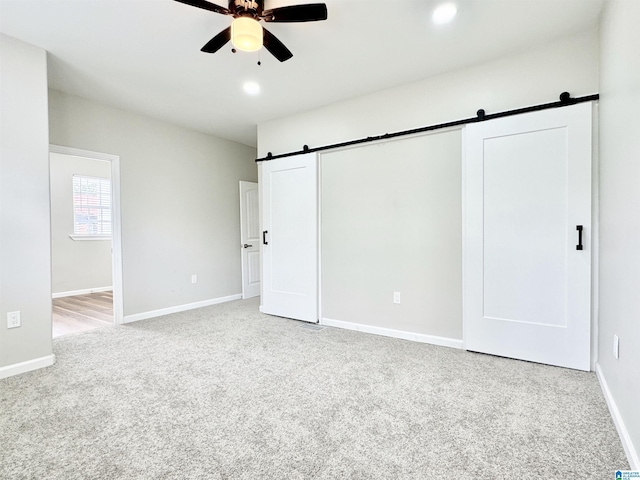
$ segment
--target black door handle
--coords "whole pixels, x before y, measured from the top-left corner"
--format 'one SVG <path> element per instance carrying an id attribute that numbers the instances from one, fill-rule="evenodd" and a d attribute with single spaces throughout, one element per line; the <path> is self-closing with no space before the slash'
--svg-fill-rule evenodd
<path id="1" fill-rule="evenodd" d="M 266 234 L 269 232 L 267 231 L 263 231 L 263 243 L 264 245 L 268 245 L 268 243 L 266 239 Z"/>
<path id="2" fill-rule="evenodd" d="M 578 225 L 577 224 L 576 229 L 578 232 L 578 245 L 576 246 L 576 250 L 583 250 L 582 237 L 583 227 L 582 225 Z"/>

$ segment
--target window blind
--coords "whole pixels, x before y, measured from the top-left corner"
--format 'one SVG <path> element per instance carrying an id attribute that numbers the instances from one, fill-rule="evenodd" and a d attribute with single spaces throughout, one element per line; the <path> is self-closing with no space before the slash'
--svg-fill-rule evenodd
<path id="1" fill-rule="evenodd" d="M 112 232 L 111 217 L 111 179 L 78 175 L 73 175 L 73 182 L 74 235 L 99 236 L 106 236 L 110 237 Z"/>

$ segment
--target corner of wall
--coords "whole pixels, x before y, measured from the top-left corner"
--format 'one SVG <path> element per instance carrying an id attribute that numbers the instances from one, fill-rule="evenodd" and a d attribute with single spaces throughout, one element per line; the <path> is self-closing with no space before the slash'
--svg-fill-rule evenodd
<path id="1" fill-rule="evenodd" d="M 51 311 L 51 285 L 48 132 L 47 77 L 46 51 L 42 49 L 3 34 L 0 38 L 0 46 L 2 59 L 0 101 L 3 119 L 0 125 L 0 157 L 2 172 L 0 179 L 0 264 L 0 317 L 4 319 L 7 311 L 21 311 L 21 326 L 9 329 L 4 322 L 0 323 L 0 375 L 6 375 L 41 366 L 52 360 Z"/>
<path id="2" fill-rule="evenodd" d="M 640 456 L 634 445 L 629 432 L 615 400 L 612 394 L 600 364 L 596 362 L 596 374 L 606 402 L 613 420 L 624 450 L 629 462 L 631 469 L 636 470 L 640 470 Z"/>

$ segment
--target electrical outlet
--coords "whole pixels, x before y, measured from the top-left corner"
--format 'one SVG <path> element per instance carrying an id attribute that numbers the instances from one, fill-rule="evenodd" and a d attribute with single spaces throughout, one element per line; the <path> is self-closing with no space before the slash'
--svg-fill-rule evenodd
<path id="1" fill-rule="evenodd" d="M 396 304 L 400 304 L 401 302 L 401 292 L 393 292 L 393 303 Z"/>
<path id="2" fill-rule="evenodd" d="M 613 354 L 616 359 L 619 359 L 619 337 L 616 335 L 614 335 L 613 340 L 614 340 L 613 345 Z"/>
<path id="3" fill-rule="evenodd" d="M 191 282 L 192 284 L 196 284 L 197 282 L 197 275 L 195 274 L 194 273 L 191 277 Z"/>
<path id="4" fill-rule="evenodd" d="M 21 326 L 21 324 L 20 311 L 16 311 L 12 312 L 8 312 L 7 315 L 7 328 L 16 328 Z"/>

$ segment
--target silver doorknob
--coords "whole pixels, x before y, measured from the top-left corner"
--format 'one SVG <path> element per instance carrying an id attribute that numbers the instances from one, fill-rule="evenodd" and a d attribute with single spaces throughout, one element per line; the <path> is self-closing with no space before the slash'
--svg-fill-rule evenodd
<path id="1" fill-rule="evenodd" d="M 252 247 L 254 245 L 244 244 L 243 247 L 246 248 Z"/>

